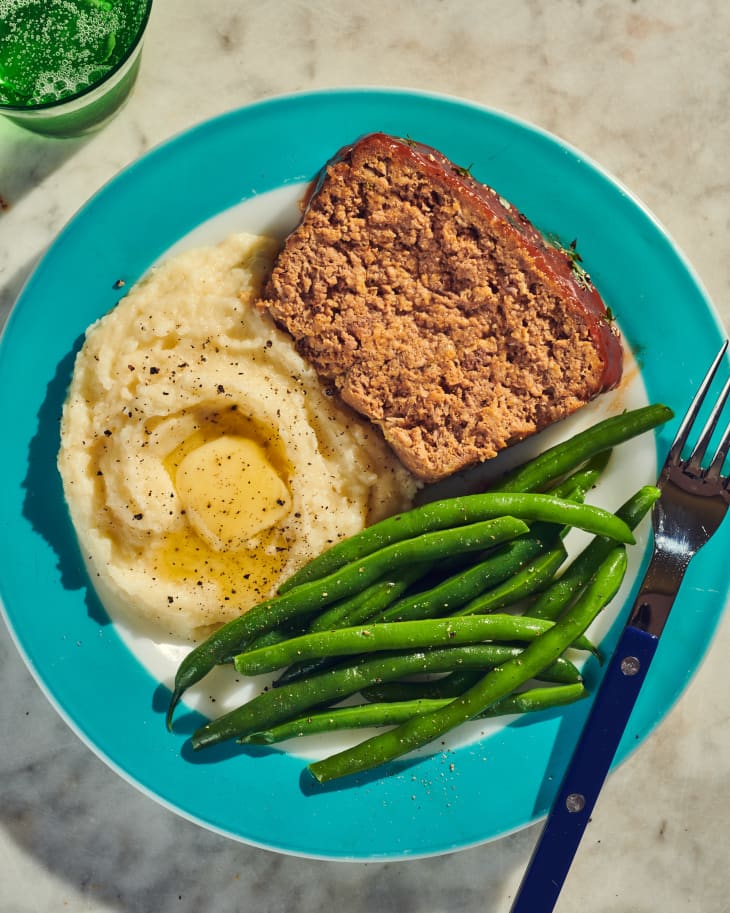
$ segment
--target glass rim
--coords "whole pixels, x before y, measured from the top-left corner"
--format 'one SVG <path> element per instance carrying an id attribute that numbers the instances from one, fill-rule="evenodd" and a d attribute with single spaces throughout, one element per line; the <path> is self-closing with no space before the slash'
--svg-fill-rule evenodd
<path id="1" fill-rule="evenodd" d="M 145 6 L 143 16 L 133 40 L 120 60 L 100 77 L 81 90 L 52 101 L 38 103 L 31 105 L 19 105 L 0 102 L 0 114 L 20 115 L 25 114 L 31 115 L 37 112 L 42 113 L 52 113 L 53 109 L 61 107 L 80 100 L 92 93 L 108 81 L 125 66 L 138 49 L 146 30 L 154 0 L 145 0 Z"/>

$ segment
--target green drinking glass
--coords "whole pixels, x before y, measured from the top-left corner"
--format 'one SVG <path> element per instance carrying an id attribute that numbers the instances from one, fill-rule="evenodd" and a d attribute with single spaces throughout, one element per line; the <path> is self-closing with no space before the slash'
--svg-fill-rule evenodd
<path id="1" fill-rule="evenodd" d="M 99 128 L 113 116 L 129 95 L 137 76 L 144 33 L 150 16 L 152 0 L 0 0 L 0 113 L 22 126 L 39 133 L 55 136 L 76 136 Z"/>

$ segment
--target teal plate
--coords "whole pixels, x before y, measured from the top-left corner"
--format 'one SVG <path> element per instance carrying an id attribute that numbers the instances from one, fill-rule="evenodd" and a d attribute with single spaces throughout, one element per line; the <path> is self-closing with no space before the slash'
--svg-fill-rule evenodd
<path id="1" fill-rule="evenodd" d="M 650 213 L 633 196 L 572 147 L 524 122 L 461 100 L 400 90 L 347 89 L 271 99 L 206 122 L 147 154 L 104 187 L 63 230 L 29 280 L 7 324 L 0 349 L 0 392 L 6 438 L 0 457 L 3 512 L 0 521 L 0 592 L 8 625 L 33 674 L 57 709 L 86 743 L 123 776 L 167 807 L 213 830 L 248 843 L 299 855 L 352 860 L 396 859 L 447 852 L 495 839 L 545 815 L 588 708 L 587 702 L 533 719 L 496 727 L 484 737 L 391 765 L 384 771 L 327 788 L 314 788 L 291 742 L 285 749 L 248 751 L 223 748 L 191 757 L 184 734 L 203 719 L 194 711 L 181 714 L 179 731 L 169 735 L 163 723 L 168 690 L 147 671 L 99 606 L 88 583 L 67 515 L 55 462 L 59 439 L 59 417 L 75 354 L 87 326 L 115 304 L 121 293 L 112 286 L 118 277 L 130 284 L 195 228 L 257 195 L 309 180 L 339 147 L 371 129 L 413 137 L 436 147 L 501 192 L 540 226 L 566 240 L 577 238 L 584 261 L 616 315 L 638 363 L 647 397 L 682 411 L 724 335 L 718 317 L 687 262 Z M 638 746 L 670 709 L 704 655 L 728 596 L 728 576 L 717 556 L 730 552 L 730 526 L 726 526 L 692 565 L 616 761 Z M 654 467 L 676 423 L 644 441 Z M 605 638 L 608 645 L 617 638 L 620 611 Z"/>

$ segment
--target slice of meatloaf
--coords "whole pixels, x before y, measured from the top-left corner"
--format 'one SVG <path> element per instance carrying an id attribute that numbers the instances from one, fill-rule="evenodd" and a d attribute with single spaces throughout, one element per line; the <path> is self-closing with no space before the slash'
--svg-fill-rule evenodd
<path id="1" fill-rule="evenodd" d="M 427 146 L 381 134 L 370 134 L 344 149 L 326 166 L 310 197 L 300 225 L 291 233 L 275 264 L 261 303 L 296 340 L 299 350 L 352 407 L 376 423 L 404 464 L 420 478 L 432 482 L 496 455 L 498 451 L 569 414 L 618 382 L 622 368 L 621 343 L 600 297 L 585 274 L 575 268 L 575 254 L 549 245 L 525 217 L 495 192 Z"/>

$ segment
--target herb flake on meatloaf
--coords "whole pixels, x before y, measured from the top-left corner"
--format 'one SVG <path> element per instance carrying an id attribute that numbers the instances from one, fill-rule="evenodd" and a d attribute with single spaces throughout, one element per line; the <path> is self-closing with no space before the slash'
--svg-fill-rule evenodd
<path id="1" fill-rule="evenodd" d="M 622 369 L 622 348 L 615 324 L 587 274 L 574 270 L 575 252 L 550 245 L 525 216 L 496 193 L 433 148 L 376 132 L 342 149 L 324 168 L 297 228 L 288 237 L 269 278 L 261 303 L 294 338 L 301 353 L 336 390 L 344 401 L 376 424 L 406 467 L 423 480 L 433 482 L 495 456 L 502 449 L 563 418 L 619 382 Z"/>

